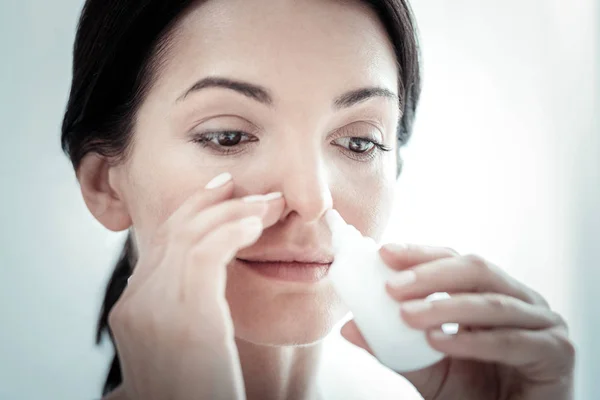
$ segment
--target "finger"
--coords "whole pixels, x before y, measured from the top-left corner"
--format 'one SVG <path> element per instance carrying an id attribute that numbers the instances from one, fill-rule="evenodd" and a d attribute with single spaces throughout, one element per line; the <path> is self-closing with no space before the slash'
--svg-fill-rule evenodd
<path id="1" fill-rule="evenodd" d="M 266 195 L 254 195 L 239 199 L 229 200 L 209 207 L 201 211 L 190 220 L 185 222 L 185 229 L 180 227 L 178 233 L 179 237 L 176 241 L 177 245 L 188 246 L 200 241 L 206 234 L 222 224 L 251 216 L 257 216 L 261 218 L 264 227 L 266 219 L 270 223 L 277 220 L 283 210 L 284 202 L 279 192 Z"/>
<path id="2" fill-rule="evenodd" d="M 281 197 L 267 199 L 263 199 L 267 205 L 267 211 L 263 218 L 263 225 L 264 229 L 271 227 L 279 221 L 282 215 L 285 208 L 285 198 Z"/>
<path id="3" fill-rule="evenodd" d="M 503 294 L 517 298 L 531 304 L 545 306 L 533 290 L 511 277 L 499 268 L 478 256 L 471 255 L 440 259 L 419 265 L 406 271 L 399 271 L 386 285 L 386 289 L 391 296 L 399 301 L 425 297 L 436 292 L 461 293 L 473 292 L 478 293 L 490 292 Z"/>
<path id="4" fill-rule="evenodd" d="M 437 328 L 446 323 L 457 323 L 462 327 L 473 326 L 481 328 L 497 327 L 531 329 L 545 329 L 561 323 L 561 318 L 556 314 L 548 309 L 530 304 L 509 296 L 493 293 L 483 294 L 457 294 L 448 299 L 430 302 L 422 300 L 415 300 L 402 303 L 401 308 L 402 319 L 412 327 L 425 330 Z"/>
<path id="5" fill-rule="evenodd" d="M 258 239 L 263 229 L 261 217 L 252 216 L 223 224 L 207 234 L 201 242 L 190 250 L 185 258 L 184 269 L 182 273 L 182 278 L 185 282 L 182 294 L 184 299 L 199 292 L 206 294 L 210 297 L 221 299 L 225 297 L 226 266 L 239 250 L 252 244 Z"/>
<path id="6" fill-rule="evenodd" d="M 460 332 L 454 335 L 446 335 L 440 330 L 434 330 L 427 333 L 428 341 L 433 348 L 452 357 L 472 359 L 488 362 L 495 362 L 517 367 L 538 366 L 542 362 L 557 365 L 571 364 L 574 357 L 575 348 L 560 326 L 544 330 L 504 329 L 480 330 L 472 332 Z"/>
<path id="7" fill-rule="evenodd" d="M 172 275 L 173 265 L 184 265 L 184 260 L 181 255 L 187 253 L 194 244 L 200 241 L 209 232 L 222 224 L 251 216 L 262 217 L 263 227 L 269 227 L 278 221 L 286 205 L 280 193 L 272 193 L 267 195 L 253 195 L 242 198 L 222 202 L 204 209 L 190 220 L 182 222 L 183 226 L 171 227 L 171 229 L 176 229 L 176 233 L 168 233 L 165 227 L 161 228 L 166 230 L 153 238 L 154 242 L 151 247 L 158 251 L 161 246 L 156 244 L 167 242 L 166 254 L 154 254 L 153 257 L 171 260 L 165 267 L 169 269 L 168 274 Z M 158 263 L 140 263 L 135 272 L 129 278 L 127 283 L 130 291 L 133 281 L 144 283 L 156 268 Z"/>
<path id="8" fill-rule="evenodd" d="M 206 235 L 220 225 L 247 217 L 254 216 L 264 218 L 268 210 L 267 201 L 258 201 L 249 203 L 241 199 L 235 199 L 222 202 L 205 209 L 189 220 L 183 221 L 180 226 L 170 226 L 171 232 L 166 231 L 165 226 L 159 229 L 151 240 L 150 246 L 146 247 L 151 254 L 142 253 L 140 257 L 145 261 L 137 264 L 135 270 L 127 283 L 130 288 L 136 286 L 135 282 L 144 283 L 156 269 L 167 268 L 169 276 L 173 274 L 173 269 L 184 265 L 183 256 Z M 145 262 L 146 258 L 152 258 L 151 262 Z M 169 260 L 165 263 L 161 263 L 161 260 Z"/>
<path id="9" fill-rule="evenodd" d="M 380 255 L 386 264 L 391 268 L 395 270 L 401 270 L 432 261 L 443 258 L 454 257 L 460 255 L 454 250 L 449 248 L 410 244 L 402 244 L 390 243 L 381 247 L 380 251 Z"/>
<path id="10" fill-rule="evenodd" d="M 340 331 L 341 336 L 343 337 L 351 343 L 365 350 L 374 356 L 373 352 L 369 346 L 353 320 L 351 320 L 344 324 Z"/>
<path id="11" fill-rule="evenodd" d="M 184 221 L 188 220 L 195 215 L 201 210 L 230 198 L 233 194 L 234 187 L 231 174 L 226 173 L 215 176 L 206 186 L 200 188 L 187 197 L 183 202 L 165 221 L 165 225 L 171 225 L 178 226 Z"/>

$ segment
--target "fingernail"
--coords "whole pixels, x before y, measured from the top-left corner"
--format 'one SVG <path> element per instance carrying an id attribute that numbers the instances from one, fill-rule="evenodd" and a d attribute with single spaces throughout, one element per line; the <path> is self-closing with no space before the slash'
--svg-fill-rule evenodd
<path id="1" fill-rule="evenodd" d="M 409 270 L 407 271 L 401 271 L 396 273 L 388 282 L 391 287 L 395 289 L 403 288 L 416 281 L 416 275 L 414 271 Z"/>
<path id="2" fill-rule="evenodd" d="M 390 243 L 383 246 L 385 249 L 391 252 L 399 252 L 404 251 L 409 247 L 405 244 L 397 243 Z"/>
<path id="3" fill-rule="evenodd" d="M 264 195 L 250 195 L 242 198 L 242 202 L 243 201 L 247 203 L 250 203 L 264 201 Z"/>
<path id="4" fill-rule="evenodd" d="M 442 330 L 437 329 L 430 332 L 430 337 L 435 340 L 438 341 L 446 341 L 451 340 L 456 336 L 454 335 L 449 335 L 442 331 Z"/>
<path id="5" fill-rule="evenodd" d="M 206 184 L 205 189 L 214 189 L 222 186 L 228 182 L 232 179 L 232 175 L 227 172 L 221 173 L 223 174 L 218 175 Z"/>
<path id="6" fill-rule="evenodd" d="M 446 324 L 442 324 L 441 328 L 443 332 L 447 335 L 455 335 L 458 333 L 459 329 L 459 324 L 455 323 L 444 323 Z"/>
<path id="7" fill-rule="evenodd" d="M 251 195 L 243 197 L 242 200 L 247 203 L 257 202 L 264 201 L 268 201 L 276 199 L 282 197 L 282 193 L 280 192 L 275 192 L 264 195 Z"/>
<path id="8" fill-rule="evenodd" d="M 419 301 L 409 301 L 402 303 L 401 307 L 405 312 L 410 313 L 419 313 L 427 310 L 431 308 L 431 304 L 427 302 L 418 300 Z"/>
<path id="9" fill-rule="evenodd" d="M 281 192 L 273 192 L 263 196 L 265 197 L 265 201 L 269 201 L 283 197 Z"/>

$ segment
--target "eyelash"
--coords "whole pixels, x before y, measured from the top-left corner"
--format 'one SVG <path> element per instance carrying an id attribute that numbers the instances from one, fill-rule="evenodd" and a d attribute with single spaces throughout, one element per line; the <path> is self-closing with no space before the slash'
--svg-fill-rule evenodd
<path id="1" fill-rule="evenodd" d="M 369 150 L 362 152 L 358 152 L 351 150 L 348 147 L 337 145 L 345 151 L 349 157 L 358 161 L 369 161 L 380 153 L 389 151 L 393 150 L 382 143 L 381 143 L 373 139 L 364 137 L 349 136 L 345 136 L 337 139 L 347 139 L 350 141 L 355 139 L 369 143 L 373 145 Z"/>
<path id="2" fill-rule="evenodd" d="M 243 142 L 254 142 L 259 140 L 254 136 L 241 131 L 229 130 L 227 131 L 222 131 L 208 132 L 197 134 L 192 138 L 192 142 L 200 144 L 203 148 L 209 148 L 219 153 L 219 155 L 230 155 L 239 153 L 242 151 L 233 149 L 233 148 L 238 146 L 242 141 L 231 146 L 226 146 L 215 144 L 212 140 L 219 137 L 219 135 L 228 134 L 240 134 L 243 136 L 251 138 Z"/>
<path id="3" fill-rule="evenodd" d="M 256 137 L 247 133 L 240 131 L 231 130 L 229 131 L 222 131 L 208 132 L 197 134 L 192 138 L 192 142 L 200 144 L 203 148 L 210 148 L 220 154 L 218 155 L 233 155 L 241 153 L 244 150 L 235 150 L 234 148 L 239 146 L 242 143 L 255 142 L 259 140 Z M 362 152 L 351 151 L 348 147 L 336 145 L 336 146 L 340 147 L 347 153 L 349 157 L 358 161 L 368 161 L 377 155 L 378 152 L 387 152 L 392 150 L 391 148 L 371 138 L 349 136 L 351 137 L 342 137 L 342 139 L 357 140 L 363 141 L 373 145 L 372 149 Z M 226 146 L 213 143 L 213 140 L 224 134 L 239 134 L 250 139 L 242 141 L 230 146 Z"/>

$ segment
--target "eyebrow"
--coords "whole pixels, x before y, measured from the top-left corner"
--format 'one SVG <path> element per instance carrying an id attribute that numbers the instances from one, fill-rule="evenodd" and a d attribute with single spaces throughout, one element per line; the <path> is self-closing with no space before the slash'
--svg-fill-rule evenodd
<path id="1" fill-rule="evenodd" d="M 209 77 L 200 80 L 193 85 L 182 95 L 175 101 L 177 102 L 182 101 L 190 94 L 206 88 L 222 88 L 232 90 L 268 106 L 272 106 L 273 102 L 272 97 L 266 88 L 253 84 L 226 78 L 214 77 Z"/>
<path id="2" fill-rule="evenodd" d="M 335 99 L 334 104 L 334 108 L 338 110 L 351 107 L 359 103 L 373 98 L 382 97 L 398 101 L 399 97 L 394 93 L 388 89 L 377 87 L 370 87 L 368 88 L 363 88 L 351 91 L 344 94 Z"/>
<path id="3" fill-rule="evenodd" d="M 218 77 L 209 77 L 200 80 L 193 85 L 177 98 L 176 102 L 183 101 L 189 94 L 208 88 L 221 88 L 235 91 L 262 104 L 269 106 L 273 105 L 273 98 L 268 89 L 258 85 L 233 79 Z M 379 87 L 368 87 L 350 91 L 341 95 L 334 100 L 333 105 L 334 109 L 339 110 L 350 107 L 370 99 L 380 97 L 398 100 L 398 95 L 387 89 Z"/>

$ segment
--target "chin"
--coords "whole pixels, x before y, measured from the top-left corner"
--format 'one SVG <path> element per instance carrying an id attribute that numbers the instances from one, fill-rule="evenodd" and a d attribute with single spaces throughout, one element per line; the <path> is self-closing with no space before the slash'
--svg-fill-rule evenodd
<path id="1" fill-rule="evenodd" d="M 273 298 L 254 298 L 250 299 L 228 298 L 236 339 L 256 344 L 270 346 L 299 346 L 315 344 L 325 338 L 336 324 L 347 314 L 348 309 L 332 290 L 327 298 L 320 296 L 316 299 L 314 294 L 300 293 L 281 293 Z"/>

